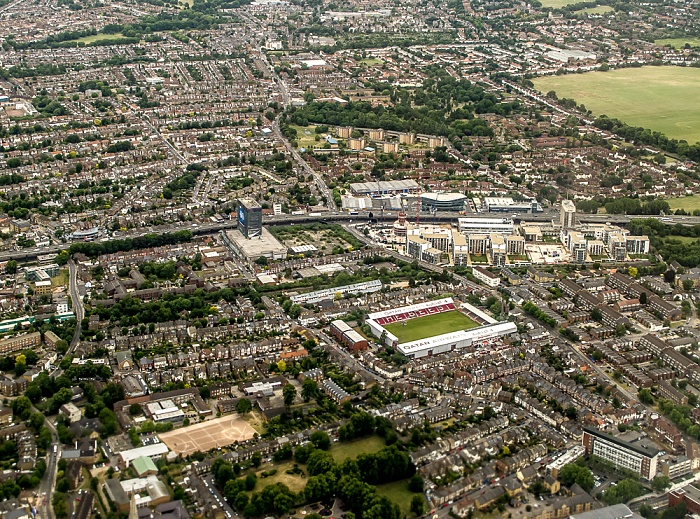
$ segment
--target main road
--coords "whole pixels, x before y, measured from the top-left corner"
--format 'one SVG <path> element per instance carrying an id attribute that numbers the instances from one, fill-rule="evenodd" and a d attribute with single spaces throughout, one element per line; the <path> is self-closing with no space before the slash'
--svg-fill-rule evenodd
<path id="1" fill-rule="evenodd" d="M 48 448 L 46 462 L 47 467 L 44 475 L 36 491 L 37 496 L 35 506 L 38 518 L 43 519 L 53 519 L 54 516 L 51 501 L 56 484 L 57 466 L 62 450 L 59 442 L 55 425 L 47 418 L 44 423 L 51 433 L 52 439 L 50 446 Z M 34 412 L 39 412 L 36 408 L 32 408 Z"/>
<path id="2" fill-rule="evenodd" d="M 71 298 L 73 311 L 76 317 L 76 328 L 67 353 L 72 354 L 78 345 L 81 333 L 81 325 L 84 314 L 84 306 L 78 289 L 77 280 L 77 266 L 71 258 L 68 262 L 69 276 L 69 293 Z"/>

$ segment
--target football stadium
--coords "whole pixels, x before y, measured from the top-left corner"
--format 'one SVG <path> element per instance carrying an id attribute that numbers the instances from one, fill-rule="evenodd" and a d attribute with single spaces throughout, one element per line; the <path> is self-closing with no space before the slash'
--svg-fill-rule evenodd
<path id="1" fill-rule="evenodd" d="M 493 343 L 499 339 L 517 331 L 517 327 L 511 322 L 499 322 L 473 306 L 465 303 L 456 304 L 452 298 L 445 298 L 369 314 L 366 321 L 375 337 L 383 338 L 385 344 L 393 347 L 409 358 L 418 358 L 447 352 L 469 347 L 483 347 Z"/>

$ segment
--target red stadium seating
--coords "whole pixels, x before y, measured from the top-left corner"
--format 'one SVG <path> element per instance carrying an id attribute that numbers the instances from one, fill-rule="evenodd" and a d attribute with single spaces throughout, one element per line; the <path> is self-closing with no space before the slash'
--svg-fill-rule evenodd
<path id="1" fill-rule="evenodd" d="M 392 315 L 375 319 L 375 322 L 381 326 L 398 322 L 400 322 L 414 318 L 426 316 L 451 311 L 456 309 L 455 303 L 449 303 L 447 304 L 439 304 L 421 310 L 408 312 L 402 312 Z"/>

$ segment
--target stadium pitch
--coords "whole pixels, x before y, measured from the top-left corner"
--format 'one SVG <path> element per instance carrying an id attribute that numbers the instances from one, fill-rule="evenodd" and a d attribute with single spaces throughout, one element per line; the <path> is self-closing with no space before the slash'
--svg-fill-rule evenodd
<path id="1" fill-rule="evenodd" d="M 383 325 L 386 330 L 397 337 L 400 344 L 445 334 L 452 332 L 474 328 L 480 326 L 479 324 L 467 316 L 456 310 L 415 318 L 400 322 Z"/>

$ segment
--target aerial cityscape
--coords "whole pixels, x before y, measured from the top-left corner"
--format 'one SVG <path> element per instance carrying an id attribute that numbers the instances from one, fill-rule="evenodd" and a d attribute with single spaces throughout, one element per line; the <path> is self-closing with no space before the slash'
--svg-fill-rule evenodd
<path id="1" fill-rule="evenodd" d="M 0 519 L 677 519 L 700 518 L 700 7 L 692 0 L 346 0 L 0 0 Z"/>

